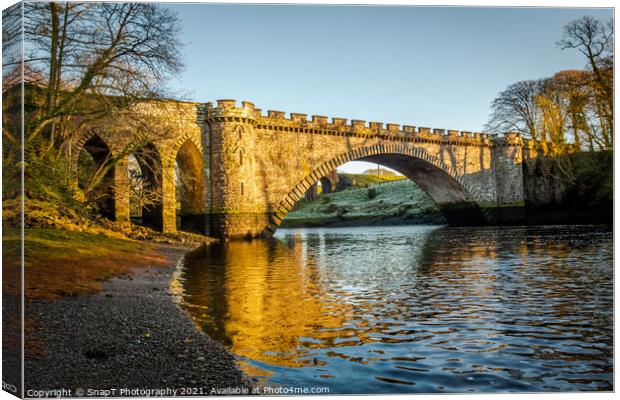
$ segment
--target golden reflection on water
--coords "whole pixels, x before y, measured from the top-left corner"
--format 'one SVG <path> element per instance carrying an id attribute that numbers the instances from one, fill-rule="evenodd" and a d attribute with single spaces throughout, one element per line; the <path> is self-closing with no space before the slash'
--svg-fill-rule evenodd
<path id="1" fill-rule="evenodd" d="M 351 305 L 340 301 L 330 293 L 322 293 L 320 272 L 314 260 L 308 258 L 303 246 L 288 243 L 256 241 L 236 241 L 225 244 L 225 248 L 204 248 L 189 254 L 186 260 L 194 265 L 207 260 L 218 259 L 219 271 L 206 264 L 185 272 L 183 285 L 185 293 L 193 293 L 182 301 L 200 328 L 226 345 L 236 354 L 252 359 L 292 367 L 302 366 L 314 361 L 305 359 L 297 350 L 301 346 L 336 346 L 335 339 L 348 335 L 355 336 L 355 330 L 344 328 L 345 316 L 351 311 Z M 317 343 L 306 342 L 305 337 L 313 337 Z M 270 263 L 274 260 L 278 260 L 277 269 Z M 322 332 L 317 338 L 315 332 Z M 223 305 L 221 299 L 227 299 Z M 211 272 L 210 276 L 202 275 Z"/>
<path id="2" fill-rule="evenodd" d="M 251 375 L 281 374 L 280 383 L 297 378 L 298 382 L 347 382 L 360 378 L 359 386 L 346 390 L 365 394 L 378 391 L 555 390 L 562 388 L 590 390 L 609 387 L 611 366 L 610 294 L 611 254 L 606 243 L 611 243 L 609 232 L 581 233 L 574 242 L 572 233 L 514 228 L 507 231 L 488 229 L 445 230 L 436 227 L 368 228 L 282 231 L 278 239 L 269 241 L 236 241 L 199 249 L 187 255 L 184 266 L 178 270 L 171 288 L 198 328 L 249 362 L 245 365 Z M 585 379 L 563 363 L 582 361 Z M 288 368 L 302 371 L 295 378 Z"/>

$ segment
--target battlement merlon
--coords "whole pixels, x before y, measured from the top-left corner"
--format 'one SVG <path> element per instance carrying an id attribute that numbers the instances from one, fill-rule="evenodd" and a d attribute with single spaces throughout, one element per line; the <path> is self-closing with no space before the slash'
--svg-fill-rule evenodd
<path id="1" fill-rule="evenodd" d="M 245 122 L 270 126 L 313 128 L 343 132 L 350 132 L 354 134 L 375 135 L 401 137 L 418 137 L 431 140 L 450 141 L 464 140 L 468 142 L 478 142 L 482 144 L 507 145 L 523 145 L 523 139 L 519 133 L 509 132 L 501 136 L 487 133 L 412 126 L 378 122 L 353 119 L 349 122 L 344 118 L 334 117 L 330 120 L 327 116 L 312 115 L 310 121 L 307 114 L 294 112 L 287 114 L 282 111 L 268 110 L 265 114 L 251 102 L 242 100 L 240 108 L 236 100 L 230 99 L 217 100 L 217 106 L 210 102 L 198 105 L 198 123 L 221 119 L 235 120 L 241 119 Z"/>
<path id="2" fill-rule="evenodd" d="M 230 120 L 241 119 L 245 122 L 256 124 L 257 111 L 260 117 L 260 110 L 256 109 L 253 103 L 244 100 L 241 107 L 237 107 L 236 99 L 221 99 L 217 101 L 217 106 L 215 106 L 210 102 L 204 104 L 204 106 L 199 107 L 199 118 L 203 118 L 205 122 L 216 120 Z"/>

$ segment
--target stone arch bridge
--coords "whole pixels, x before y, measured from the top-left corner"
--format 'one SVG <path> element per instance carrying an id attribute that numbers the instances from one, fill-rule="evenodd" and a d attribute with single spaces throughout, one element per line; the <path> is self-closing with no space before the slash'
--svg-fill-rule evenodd
<path id="1" fill-rule="evenodd" d="M 265 114 L 248 101 L 239 105 L 233 100 L 218 100 L 217 104 L 157 102 L 143 108 L 140 119 L 121 115 L 101 121 L 87 129 L 67 147 L 77 181 L 79 151 L 86 149 L 96 162 L 108 156 L 115 160 L 114 167 L 109 173 L 108 215 L 119 222 L 130 222 L 130 178 L 128 164 L 133 153 L 147 181 L 162 188 L 155 205 L 143 208 L 142 219 L 165 231 L 175 231 L 180 223 L 189 223 L 209 234 L 227 238 L 271 235 L 295 204 L 322 179 L 332 178 L 337 167 L 347 162 L 357 160 L 373 162 L 392 168 L 413 180 L 435 201 L 451 225 L 496 224 L 520 219 L 524 203 L 522 162 L 530 147 L 519 135 L 511 133 L 498 137 L 487 134 L 370 122 L 313 116 L 269 110 Z M 149 164 L 157 164 L 160 168 L 147 168 Z"/>

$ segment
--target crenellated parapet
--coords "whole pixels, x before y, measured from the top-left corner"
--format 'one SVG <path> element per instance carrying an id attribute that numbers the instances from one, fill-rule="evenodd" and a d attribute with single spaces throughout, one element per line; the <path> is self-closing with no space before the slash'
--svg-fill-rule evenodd
<path id="1" fill-rule="evenodd" d="M 329 118 L 321 115 L 313 115 L 309 118 L 307 114 L 292 112 L 288 114 L 282 111 L 272 110 L 263 111 L 255 107 L 253 103 L 244 101 L 239 108 L 235 100 L 217 100 L 217 106 L 207 102 L 202 111 L 205 121 L 221 121 L 250 123 L 257 129 L 288 132 L 304 134 L 343 136 L 386 139 L 394 141 L 445 144 L 455 144 L 467 146 L 473 146 L 490 147 L 494 145 L 495 135 L 487 133 L 420 127 L 390 123 L 370 122 L 355 119 L 350 121 L 344 118 L 336 117 Z"/>
<path id="2" fill-rule="evenodd" d="M 243 101 L 241 107 L 237 107 L 235 100 L 225 99 L 217 100 L 217 106 L 214 106 L 213 103 L 209 102 L 205 104 L 201 111 L 204 116 L 204 121 L 231 122 L 242 122 L 254 125 L 256 122 L 257 111 L 252 102 Z M 260 114 L 260 110 L 258 110 L 258 114 Z"/>

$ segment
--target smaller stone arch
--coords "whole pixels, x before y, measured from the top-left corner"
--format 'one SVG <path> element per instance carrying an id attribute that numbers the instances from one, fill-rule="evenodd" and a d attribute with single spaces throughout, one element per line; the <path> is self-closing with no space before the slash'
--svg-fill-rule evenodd
<path id="1" fill-rule="evenodd" d="M 72 184 L 80 199 L 92 204 L 98 213 L 110 219 L 114 219 L 115 215 L 114 170 L 114 156 L 108 143 L 96 131 L 92 130 L 80 137 L 73 147 L 74 151 L 71 155 L 70 162 Z"/>
<path id="2" fill-rule="evenodd" d="M 201 155 L 204 154 L 202 143 L 200 136 L 200 132 L 186 132 L 178 137 L 169 145 L 165 146 L 166 148 L 162 150 L 163 157 L 162 162 L 167 165 L 173 165 L 176 159 L 178 153 L 180 149 L 185 143 L 189 141 L 195 146 L 197 150 Z"/>
<path id="3" fill-rule="evenodd" d="M 319 179 L 319 180 L 321 188 L 321 194 L 328 194 L 333 192 L 332 184 L 328 177 L 323 177 Z"/>
<path id="4" fill-rule="evenodd" d="M 418 147 L 412 147 L 396 144 L 381 144 L 372 146 L 356 148 L 323 163 L 311 173 L 300 181 L 284 198 L 277 206 L 276 210 L 270 215 L 270 221 L 265 233 L 269 235 L 273 234 L 286 215 L 294 206 L 316 182 L 336 170 L 337 167 L 350 161 L 367 161 L 381 164 L 396 170 L 413 180 L 435 200 L 449 222 L 459 218 L 463 211 L 471 212 L 471 219 L 476 223 L 488 219 L 477 206 L 475 199 L 479 196 L 476 190 L 465 181 L 456 168 L 445 165 L 443 161 Z M 432 179 L 420 179 L 425 174 L 439 181 L 434 183 Z"/>
<path id="5" fill-rule="evenodd" d="M 69 160 L 71 172 L 70 173 L 71 179 L 74 180 L 74 183 L 77 188 L 77 182 L 78 160 L 80 152 L 84 149 L 87 143 L 94 138 L 101 141 L 107 148 L 112 157 L 116 156 L 116 152 L 115 145 L 114 147 L 98 129 L 91 129 L 79 136 L 77 140 L 66 147 L 66 153 Z"/>
<path id="6" fill-rule="evenodd" d="M 321 194 L 328 194 L 333 193 L 337 189 L 339 181 L 339 176 L 335 170 L 329 173 L 321 178 L 320 178 L 319 182 L 321 183 Z"/>
<path id="7" fill-rule="evenodd" d="M 160 151 L 154 143 L 148 141 L 134 144 L 129 151 L 128 173 L 129 177 L 129 195 L 130 217 L 133 222 L 159 230 L 163 230 L 163 216 L 164 184 L 164 167 Z"/>

